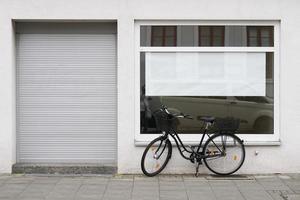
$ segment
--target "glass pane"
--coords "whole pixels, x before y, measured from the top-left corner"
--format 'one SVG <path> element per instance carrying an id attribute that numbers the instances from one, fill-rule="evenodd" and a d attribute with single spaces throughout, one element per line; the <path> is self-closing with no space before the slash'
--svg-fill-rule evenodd
<path id="1" fill-rule="evenodd" d="M 210 37 L 203 37 L 199 38 L 200 40 L 200 45 L 198 46 L 210 46 Z"/>
<path id="2" fill-rule="evenodd" d="M 214 37 L 213 40 L 213 46 L 223 46 L 223 38 L 219 37 Z"/>
<path id="3" fill-rule="evenodd" d="M 165 29 L 165 36 L 167 37 L 172 36 L 170 37 L 175 37 L 176 33 L 176 26 L 166 26 Z"/>
<path id="4" fill-rule="evenodd" d="M 273 42 L 274 38 L 274 28 L 271 26 L 249 26 L 248 28 L 247 26 L 248 32 L 248 37 L 247 35 L 248 45 L 251 46 L 263 46 L 265 47 L 270 46 L 274 46 Z M 256 42 L 253 41 L 256 40 Z"/>
<path id="5" fill-rule="evenodd" d="M 197 134 L 202 131 L 202 122 L 198 120 L 201 116 L 228 117 L 232 117 L 239 118 L 241 121 L 238 133 L 245 134 L 273 134 L 273 111 L 274 107 L 273 96 L 273 83 L 268 80 L 265 80 L 266 96 L 217 96 L 201 96 L 197 95 L 189 96 L 184 95 L 180 96 L 168 96 L 164 95 L 156 96 L 146 96 L 145 89 L 147 87 L 145 79 L 146 71 L 146 58 L 145 53 L 141 53 L 140 56 L 140 112 L 140 121 L 141 133 L 145 134 L 150 133 L 161 133 L 156 127 L 156 122 L 153 114 L 162 104 L 168 106 L 172 112 L 181 112 L 192 115 L 194 118 L 193 120 L 185 119 L 180 119 L 176 130 L 180 133 L 193 133 Z M 169 64 L 169 66 L 159 68 L 154 75 L 158 79 L 164 75 L 166 81 L 174 79 L 177 75 L 176 59 Z M 273 53 L 266 53 L 266 71 L 273 71 Z M 219 69 L 213 73 L 216 78 L 221 74 Z M 218 65 L 218 62 L 212 64 L 211 68 L 217 68 L 213 65 Z M 205 82 L 205 86 L 210 86 L 210 83 Z M 203 77 L 208 74 L 202 73 Z M 212 58 L 208 60 L 219 60 Z M 185 65 L 186 69 L 190 65 Z M 185 61 L 190 59 L 185 58 Z"/>
<path id="6" fill-rule="evenodd" d="M 201 34 L 201 37 L 206 36 L 210 36 L 210 27 L 206 26 L 200 26 L 199 29 L 200 34 L 199 32 L 200 36 Z"/>
<path id="7" fill-rule="evenodd" d="M 152 44 L 152 46 L 162 46 L 163 42 L 163 38 L 161 37 L 153 37 Z"/>
<path id="8" fill-rule="evenodd" d="M 273 80 L 273 67 L 274 55 L 273 53 L 269 53 L 269 51 L 266 55 L 266 78 L 269 79 Z"/>
<path id="9" fill-rule="evenodd" d="M 175 46 L 176 42 L 175 38 L 176 39 L 177 38 L 171 37 L 166 37 L 165 40 L 165 45 L 163 46 Z"/>
<path id="10" fill-rule="evenodd" d="M 223 27 L 214 27 L 213 30 L 213 36 L 216 37 L 216 36 L 223 37 Z"/>
<path id="11" fill-rule="evenodd" d="M 264 46 L 269 46 L 270 44 L 270 38 L 261 38 L 261 45 Z"/>
<path id="12" fill-rule="evenodd" d="M 258 42 L 257 38 L 251 38 L 253 37 L 249 38 L 248 39 L 248 44 L 249 42 L 248 46 L 254 47 L 258 46 Z"/>
<path id="13" fill-rule="evenodd" d="M 261 33 L 261 37 L 269 38 L 269 33 L 270 35 L 269 30 L 263 30 L 262 28 Z"/>
<path id="14" fill-rule="evenodd" d="M 155 46 L 199 46 L 223 46 L 234 47 L 252 46 L 256 47 L 263 46 L 274 46 L 274 30 L 273 26 L 236 26 L 232 25 L 228 26 L 199 26 L 195 25 L 193 26 L 189 25 L 189 26 L 182 25 L 180 26 L 141 26 L 141 30 L 140 41 L 141 46 L 151 46 L 155 43 Z M 157 40 L 157 37 L 161 37 L 161 41 L 168 41 L 166 42 L 154 42 L 151 40 Z M 174 37 L 176 42 L 171 43 L 171 39 L 166 39 L 170 37 Z M 210 42 L 214 40 L 217 40 L 217 42 Z"/>
<path id="15" fill-rule="evenodd" d="M 250 27 L 248 31 L 249 37 L 256 37 L 254 38 L 258 37 L 257 31 L 258 33 L 257 29 L 251 27 L 251 29 Z"/>
<path id="16" fill-rule="evenodd" d="M 163 27 L 159 26 L 153 26 L 151 30 L 152 31 L 152 35 L 154 36 L 158 36 L 162 37 L 163 35 Z"/>
<path id="17" fill-rule="evenodd" d="M 196 28 L 193 26 L 181 26 L 179 30 L 178 31 L 178 35 L 180 35 L 180 46 L 195 46 L 193 45 L 197 44 L 196 34 L 194 29 Z"/>

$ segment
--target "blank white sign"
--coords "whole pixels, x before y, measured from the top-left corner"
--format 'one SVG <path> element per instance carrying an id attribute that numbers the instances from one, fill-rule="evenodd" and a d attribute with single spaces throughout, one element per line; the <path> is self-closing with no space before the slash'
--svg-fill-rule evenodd
<path id="1" fill-rule="evenodd" d="M 244 52 L 216 53 L 181 52 L 174 53 L 150 52 L 146 52 L 145 66 L 146 70 L 146 95 L 149 96 L 265 96 L 266 92 L 265 86 L 266 84 L 266 53 L 250 53 Z"/>

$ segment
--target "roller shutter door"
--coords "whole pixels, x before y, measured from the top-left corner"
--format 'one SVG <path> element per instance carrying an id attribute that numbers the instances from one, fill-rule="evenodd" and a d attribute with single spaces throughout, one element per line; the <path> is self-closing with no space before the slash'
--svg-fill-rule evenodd
<path id="1" fill-rule="evenodd" d="M 44 29 L 35 33 L 35 29 L 17 33 L 16 37 L 17 51 L 17 161 L 21 163 L 93 163 L 116 164 L 117 132 L 117 110 L 116 49 L 116 34 L 109 31 L 93 31 L 91 26 L 85 33 L 85 29 L 77 25 L 75 31 L 68 30 L 68 26 L 61 25 L 56 32 L 54 27 L 50 30 Z"/>

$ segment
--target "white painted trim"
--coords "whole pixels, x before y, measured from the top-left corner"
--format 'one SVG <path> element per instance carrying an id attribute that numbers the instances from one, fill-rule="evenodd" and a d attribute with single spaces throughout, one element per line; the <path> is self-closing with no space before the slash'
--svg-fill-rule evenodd
<path id="1" fill-rule="evenodd" d="M 279 46 L 280 38 L 280 23 L 279 25 L 280 20 L 264 20 L 260 21 L 258 20 L 250 21 L 246 20 L 228 21 L 224 20 L 214 21 L 216 20 L 208 21 L 183 21 L 173 20 L 145 21 L 135 20 L 135 67 L 134 65 L 135 72 L 135 107 L 134 112 L 135 142 L 138 143 L 148 142 L 159 136 L 156 134 L 140 134 L 140 105 L 136 102 L 140 102 L 140 90 L 139 92 L 140 84 L 140 52 L 152 51 L 161 52 L 225 52 L 274 52 L 274 134 L 236 134 L 248 144 L 258 144 L 262 145 L 269 144 L 280 144 L 280 124 L 279 93 L 279 68 L 280 62 L 279 58 L 280 50 Z M 226 25 L 240 25 L 247 26 L 251 25 L 258 26 L 274 26 L 274 47 L 140 47 L 140 25 Z M 183 142 L 187 144 L 192 143 L 192 144 L 200 140 L 199 134 L 182 134 L 180 136 Z"/>
<path id="2" fill-rule="evenodd" d="M 278 25 L 280 21 L 280 19 L 265 20 L 225 20 L 227 19 L 219 20 L 179 20 L 174 19 L 170 20 L 135 20 L 135 25 L 138 26 L 145 25 L 143 26 L 152 25 L 180 25 L 191 25 L 189 26 L 198 25 L 214 25 L 212 26 L 218 25 L 227 26 L 225 25 L 240 26 L 271 26 Z"/>
<path id="3" fill-rule="evenodd" d="M 139 48 L 138 48 L 140 52 L 274 52 L 276 48 L 272 47 L 141 47 Z"/>
<path id="4" fill-rule="evenodd" d="M 281 142 L 279 141 L 252 141 L 254 142 L 245 141 L 244 144 L 246 146 L 280 146 L 281 144 Z M 136 141 L 135 139 L 135 146 L 140 147 L 144 147 L 148 145 L 149 143 L 149 141 Z M 185 145 L 190 145 L 192 146 L 197 145 L 199 144 L 199 140 L 198 142 L 186 142 Z M 176 146 L 176 144 L 175 142 L 171 140 L 171 142 L 172 146 Z"/>

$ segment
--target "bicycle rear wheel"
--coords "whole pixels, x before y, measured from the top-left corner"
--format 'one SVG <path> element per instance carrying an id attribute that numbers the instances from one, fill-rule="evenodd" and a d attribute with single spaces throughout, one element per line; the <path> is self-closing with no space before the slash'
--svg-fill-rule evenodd
<path id="1" fill-rule="evenodd" d="M 166 166 L 171 156 L 172 152 L 172 148 L 171 144 L 169 140 L 164 138 L 165 137 L 158 137 L 148 144 L 143 154 L 141 162 L 141 168 L 143 172 L 146 176 L 154 176 L 160 173 Z"/>
<path id="2" fill-rule="evenodd" d="M 229 175 L 237 171 L 243 164 L 245 157 L 245 150 L 243 142 L 239 138 L 233 134 L 216 134 L 209 138 L 205 144 L 203 149 L 204 157 L 204 162 L 208 169 L 214 173 L 220 175 Z"/>

